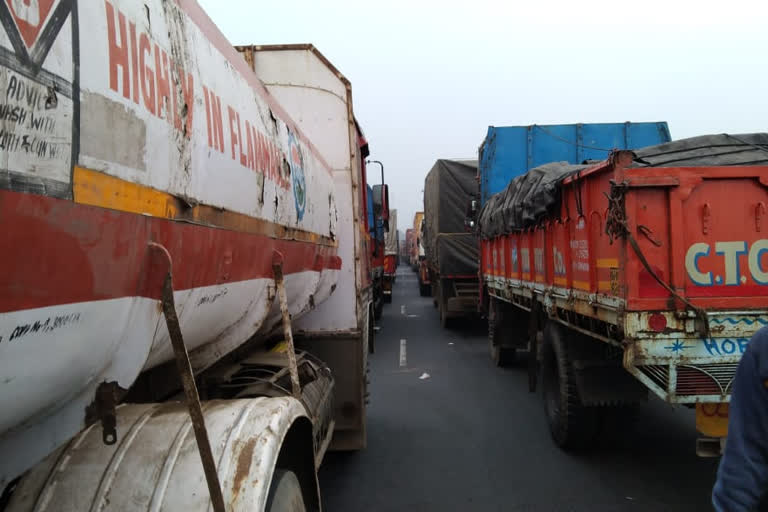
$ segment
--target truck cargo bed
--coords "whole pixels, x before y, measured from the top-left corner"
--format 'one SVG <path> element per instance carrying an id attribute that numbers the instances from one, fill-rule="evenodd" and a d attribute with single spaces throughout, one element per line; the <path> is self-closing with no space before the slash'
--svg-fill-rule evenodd
<path id="1" fill-rule="evenodd" d="M 768 199 L 768 135 L 714 136 L 660 145 L 639 152 L 619 151 L 599 165 L 573 170 L 559 179 L 557 199 L 528 220 L 526 226 L 514 230 L 484 229 L 512 210 L 484 210 L 481 220 L 485 236 L 482 245 L 482 274 L 490 295 L 530 310 L 534 301 L 542 304 L 549 317 L 624 350 L 624 366 L 656 394 L 671 402 L 728 402 L 734 371 L 751 335 L 762 325 L 768 325 L 768 244 L 766 214 Z M 525 207 L 521 204 L 513 204 L 510 209 Z"/>

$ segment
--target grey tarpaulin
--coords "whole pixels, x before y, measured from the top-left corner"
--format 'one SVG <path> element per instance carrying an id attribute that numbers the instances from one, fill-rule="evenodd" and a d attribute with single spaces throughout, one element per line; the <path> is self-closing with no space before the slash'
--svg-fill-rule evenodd
<path id="1" fill-rule="evenodd" d="M 567 176 L 577 171 L 589 167 L 585 165 L 573 165 L 566 162 L 555 162 L 532 169 L 528 172 L 513 179 L 505 189 L 491 197 L 480 212 L 479 225 L 481 236 L 487 238 L 522 229 L 535 224 L 540 219 L 553 213 L 559 205 L 560 195 L 560 182 Z"/>
<path id="2" fill-rule="evenodd" d="M 564 178 L 588 166 L 585 165 L 570 165 L 564 162 L 556 162 L 535 168 L 511 181 L 505 189 L 491 197 L 481 211 L 478 222 L 481 236 L 487 238 L 533 226 L 546 216 L 559 214 L 560 198 L 560 185 Z M 768 165 L 768 133 L 732 135 L 724 134 L 700 136 L 643 148 L 635 151 L 634 167 L 722 166 L 743 165 Z"/>
<path id="3" fill-rule="evenodd" d="M 478 245 L 476 236 L 465 230 L 465 220 L 470 202 L 477 194 L 477 160 L 453 160 L 441 159 L 436 161 L 425 180 L 424 195 L 424 244 L 427 260 L 432 268 L 436 269 L 441 275 L 476 275 L 478 268 Z"/>

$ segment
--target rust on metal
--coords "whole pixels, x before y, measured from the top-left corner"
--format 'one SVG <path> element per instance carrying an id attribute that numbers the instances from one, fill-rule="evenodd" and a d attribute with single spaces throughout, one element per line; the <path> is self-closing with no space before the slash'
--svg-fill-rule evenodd
<path id="1" fill-rule="evenodd" d="M 283 329 L 287 350 L 286 350 L 289 362 L 289 366 L 292 388 L 292 393 L 295 398 L 301 398 L 301 389 L 298 374 L 298 369 L 294 344 L 292 333 L 291 322 L 283 276 L 283 255 L 278 251 L 273 251 L 273 268 L 275 285 L 277 290 L 282 319 Z"/>
<path id="2" fill-rule="evenodd" d="M 250 473 L 252 461 L 256 443 L 256 438 L 250 438 L 241 449 L 237 459 L 236 469 L 233 481 L 232 494 L 231 502 L 235 502 L 243 483 Z"/>
<path id="3" fill-rule="evenodd" d="M 150 247 L 163 253 L 167 259 L 168 269 L 163 285 L 162 298 L 163 311 L 179 374 L 182 382 L 199 452 L 203 466 L 214 512 L 225 512 L 224 500 L 208 435 L 196 385 L 188 353 L 183 338 L 177 314 L 173 295 L 172 264 L 170 254 L 165 247 L 160 244 L 149 242 Z"/>
<path id="4" fill-rule="evenodd" d="M 115 444 L 117 440 L 115 408 L 126 391 L 117 384 L 117 382 L 112 381 L 110 382 L 103 382 L 98 386 L 94 400 L 86 409 L 86 424 L 90 424 L 101 420 L 103 441 L 107 445 L 111 445 Z"/>

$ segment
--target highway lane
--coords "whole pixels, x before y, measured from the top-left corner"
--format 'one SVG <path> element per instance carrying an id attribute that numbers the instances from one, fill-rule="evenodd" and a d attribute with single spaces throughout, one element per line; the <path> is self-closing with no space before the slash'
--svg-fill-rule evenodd
<path id="1" fill-rule="evenodd" d="M 459 510 L 516 511 L 710 510 L 709 497 L 718 461 L 698 458 L 694 452 L 695 432 L 693 411 L 670 406 L 654 399 L 642 407 L 633 432 L 603 443 L 589 454 L 570 454 L 560 451 L 549 438 L 540 395 L 528 393 L 526 372 L 521 368 L 501 369 L 493 367 L 488 356 L 485 326 L 480 322 L 465 322 L 451 330 L 442 330 L 431 299 L 419 297 L 415 272 L 400 266 L 392 304 L 386 305 L 376 340 L 376 353 L 371 356 L 371 401 L 368 411 L 368 449 L 355 453 L 330 453 L 319 473 L 325 509 L 331 511 Z"/>

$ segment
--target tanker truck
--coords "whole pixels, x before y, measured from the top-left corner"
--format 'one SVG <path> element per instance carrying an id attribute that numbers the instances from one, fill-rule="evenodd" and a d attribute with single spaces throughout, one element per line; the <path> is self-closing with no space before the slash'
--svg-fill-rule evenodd
<path id="1" fill-rule="evenodd" d="M 373 335 L 365 160 L 369 147 L 354 117 L 350 82 L 312 45 L 233 48 L 196 2 L 106 0 L 81 2 L 1 3 L 0 95 L 3 99 L 0 130 L 0 217 L 3 229 L 0 283 L 0 504 L 6 511 L 39 510 L 320 510 L 317 470 L 327 449 L 355 450 L 365 447 L 366 366 Z"/>

